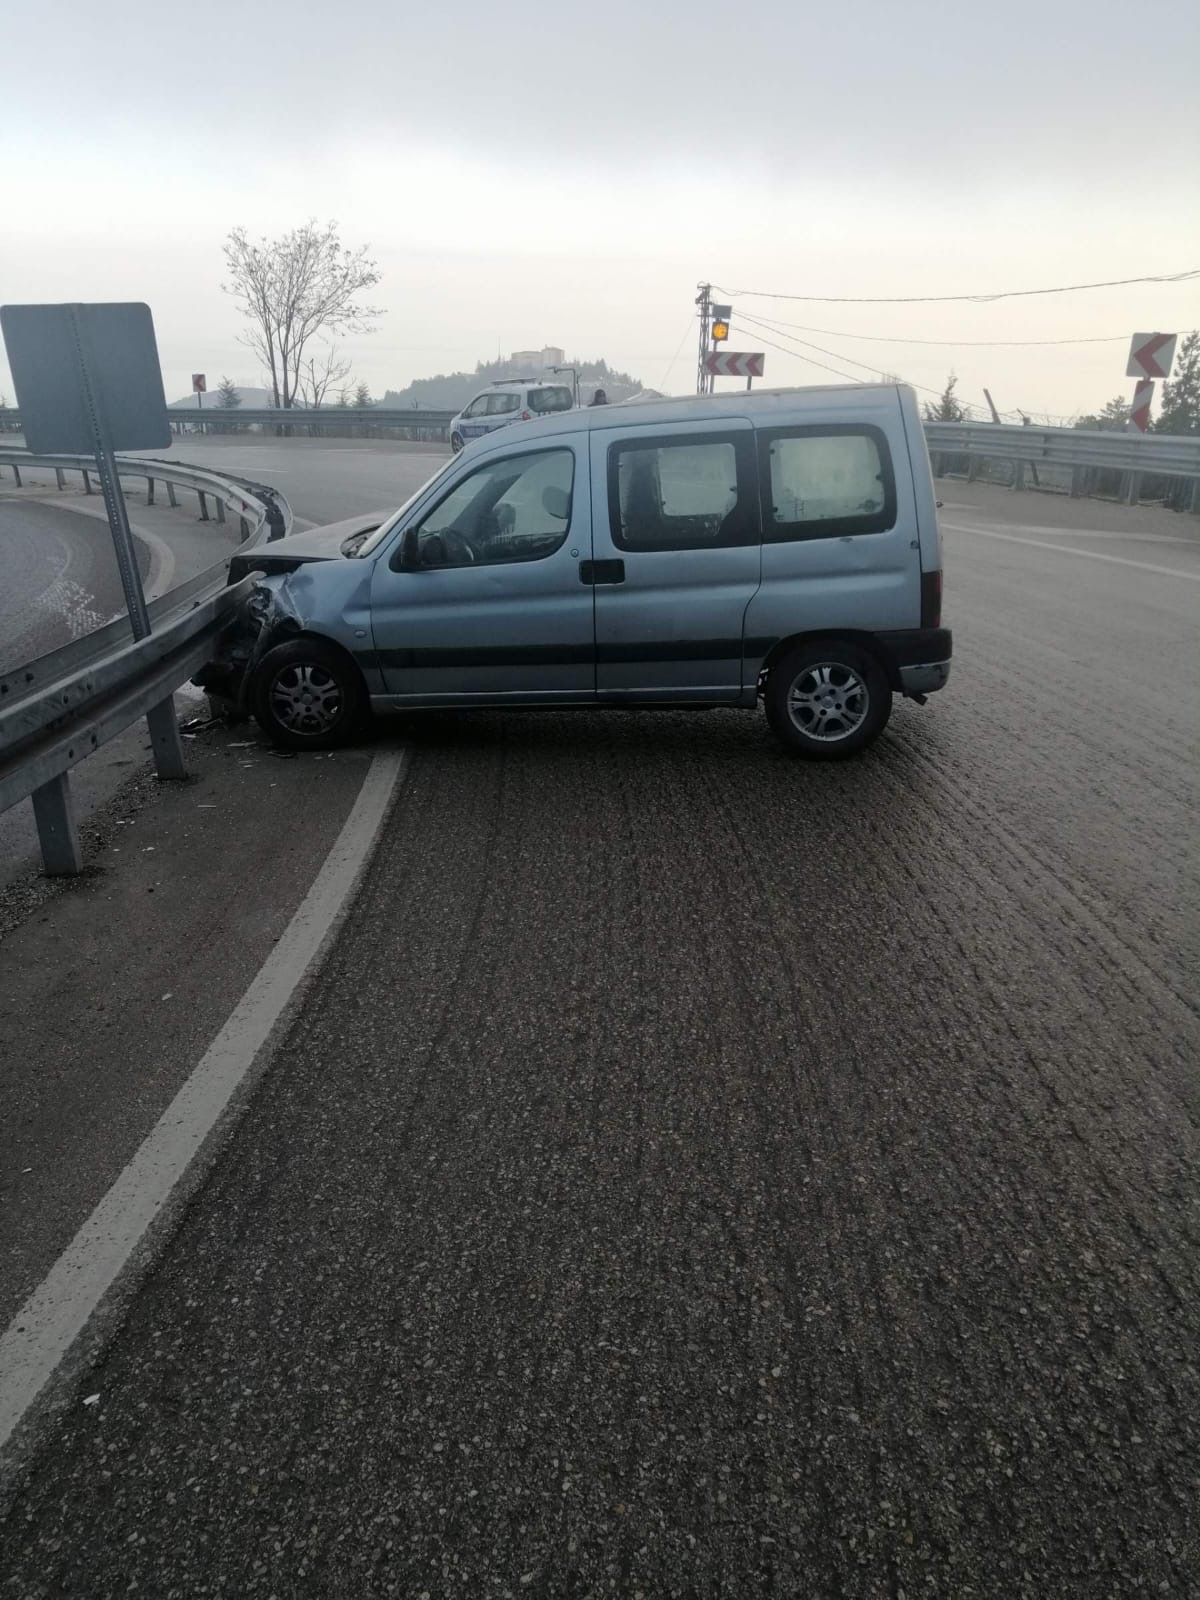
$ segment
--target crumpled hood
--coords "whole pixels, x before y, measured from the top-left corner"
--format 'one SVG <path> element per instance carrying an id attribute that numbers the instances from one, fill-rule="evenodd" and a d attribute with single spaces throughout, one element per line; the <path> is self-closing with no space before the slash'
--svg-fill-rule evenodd
<path id="1" fill-rule="evenodd" d="M 338 522 L 306 530 L 256 548 L 255 554 L 285 557 L 290 560 L 330 559 L 341 555 L 341 546 L 351 535 L 373 531 L 394 513 L 394 508 L 347 519 Z"/>
<path id="2" fill-rule="evenodd" d="M 268 542 L 236 553 L 230 565 L 229 582 L 233 583 L 248 573 L 255 571 L 271 572 L 291 570 L 303 562 L 343 559 L 342 546 L 351 535 L 367 535 L 394 514 L 394 509 L 366 514 L 292 534 L 282 539 Z"/>

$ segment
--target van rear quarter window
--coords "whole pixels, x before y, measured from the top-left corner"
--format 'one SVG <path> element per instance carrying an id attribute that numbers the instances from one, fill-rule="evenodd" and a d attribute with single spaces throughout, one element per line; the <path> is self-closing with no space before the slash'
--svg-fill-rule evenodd
<path id="1" fill-rule="evenodd" d="M 895 524 L 896 498 L 894 474 L 887 441 L 881 431 L 863 424 L 770 429 L 759 434 L 760 466 L 763 482 L 763 535 L 766 542 L 885 532 Z"/>

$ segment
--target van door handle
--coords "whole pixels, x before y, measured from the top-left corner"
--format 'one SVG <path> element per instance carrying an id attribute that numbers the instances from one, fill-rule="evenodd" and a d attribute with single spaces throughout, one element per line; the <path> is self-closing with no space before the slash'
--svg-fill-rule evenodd
<path id="1" fill-rule="evenodd" d="M 586 585 L 619 584 L 625 582 L 625 567 L 622 559 L 598 560 L 581 560 L 579 568 L 581 582 Z"/>

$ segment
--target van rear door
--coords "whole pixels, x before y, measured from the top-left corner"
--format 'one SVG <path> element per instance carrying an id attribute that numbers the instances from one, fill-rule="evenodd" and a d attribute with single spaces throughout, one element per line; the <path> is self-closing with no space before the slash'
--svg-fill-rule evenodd
<path id="1" fill-rule="evenodd" d="M 753 430 L 746 418 L 713 421 L 592 428 L 593 559 L 583 575 L 594 589 L 597 692 L 601 701 L 695 700 L 736 702 L 744 694 L 743 635 L 746 610 L 760 583 L 761 555 Z"/>
<path id="2" fill-rule="evenodd" d="M 872 391 L 859 398 L 851 391 L 831 393 L 827 416 L 815 404 L 806 406 L 793 422 L 781 422 L 756 429 L 762 504 L 762 584 L 747 617 L 747 660 L 761 659 L 777 639 L 799 633 L 833 630 L 878 633 L 918 628 L 921 622 L 921 570 L 920 527 L 904 424 L 896 390 Z"/>

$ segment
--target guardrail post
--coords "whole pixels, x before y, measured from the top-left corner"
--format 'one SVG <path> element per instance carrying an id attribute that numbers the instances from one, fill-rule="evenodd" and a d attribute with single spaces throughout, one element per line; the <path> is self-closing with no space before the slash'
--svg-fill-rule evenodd
<path id="1" fill-rule="evenodd" d="M 1127 476 L 1127 484 L 1126 491 L 1122 498 L 1127 505 L 1134 506 L 1139 503 L 1141 494 L 1142 476 L 1141 472 L 1130 472 Z"/>
<path id="2" fill-rule="evenodd" d="M 1079 466 L 1072 467 L 1070 494 L 1070 498 L 1080 498 L 1084 492 L 1083 486 L 1085 469 Z"/>
<path id="3" fill-rule="evenodd" d="M 209 515 L 206 495 L 204 491 L 197 491 L 200 510 L 200 520 L 210 520 Z"/>
<path id="4" fill-rule="evenodd" d="M 155 481 L 153 477 L 147 476 L 147 506 L 154 505 L 155 501 L 154 497 L 155 491 Z"/>
<path id="5" fill-rule="evenodd" d="M 55 470 L 57 486 L 59 490 L 65 490 L 65 479 L 62 467 L 56 467 Z"/>
<path id="6" fill-rule="evenodd" d="M 177 500 L 174 485 L 170 480 L 166 480 L 166 487 L 168 496 L 168 500 L 171 507 L 177 507 Z"/>
<path id="7" fill-rule="evenodd" d="M 187 775 L 173 695 L 149 710 L 146 719 L 150 734 L 157 775 L 160 779 L 184 779 Z"/>
<path id="8" fill-rule="evenodd" d="M 63 773 L 35 790 L 31 795 L 45 872 L 49 875 L 73 875 L 83 871 L 83 856 L 75 820 L 68 773 Z"/>
<path id="9" fill-rule="evenodd" d="M 216 507 L 218 523 L 224 524 L 226 519 L 224 501 L 218 496 L 214 496 L 214 502 Z"/>
<path id="10" fill-rule="evenodd" d="M 17 487 L 22 487 L 22 481 L 19 466 L 14 463 L 13 466 L 14 479 Z"/>
<path id="11" fill-rule="evenodd" d="M 1025 465 L 1024 461 L 1017 461 L 1014 466 L 1014 477 L 1012 487 L 1013 491 L 1023 491 L 1025 487 Z"/>
<path id="12" fill-rule="evenodd" d="M 968 473 L 967 482 L 972 483 L 977 481 L 980 465 L 980 459 L 976 454 L 972 453 L 968 455 Z"/>
<path id="13" fill-rule="evenodd" d="M 90 477 L 88 470 L 82 469 L 82 476 L 85 493 L 90 495 L 92 492 Z"/>

